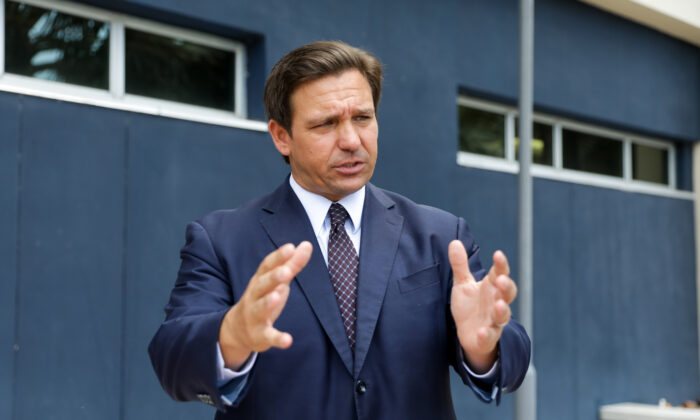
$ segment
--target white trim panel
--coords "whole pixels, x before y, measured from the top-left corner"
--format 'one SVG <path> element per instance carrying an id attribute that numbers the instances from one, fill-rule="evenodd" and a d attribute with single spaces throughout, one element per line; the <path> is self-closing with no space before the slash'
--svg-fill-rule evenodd
<path id="1" fill-rule="evenodd" d="M 87 5 L 70 3 L 62 0 L 7 0 L 17 3 L 24 3 L 33 6 L 49 9 L 68 14 L 88 19 L 100 20 L 106 22 L 126 16 L 114 12 L 110 12 Z"/>
<path id="2" fill-rule="evenodd" d="M 459 165 L 481 169 L 492 170 L 515 174 L 519 171 L 519 166 L 518 162 L 510 161 L 500 158 L 476 154 L 461 151 L 457 151 L 457 162 Z"/>
<path id="3" fill-rule="evenodd" d="M 623 177 L 625 181 L 629 181 L 633 179 L 633 172 L 632 149 L 632 143 L 626 138 L 623 143 Z"/>
<path id="4" fill-rule="evenodd" d="M 700 10 L 697 0 L 610 0 L 579 0 L 604 10 L 621 16 L 641 24 L 658 30 L 672 36 L 693 44 L 700 46 Z"/>
<path id="5" fill-rule="evenodd" d="M 625 180 L 621 178 L 564 169 L 558 169 L 548 166 L 536 164 L 532 164 L 531 172 L 534 177 L 553 180 L 618 190 L 622 191 L 657 195 L 680 199 L 694 200 L 694 194 L 689 191 L 681 191 L 668 188 L 667 186 L 635 180 Z M 458 151 L 457 156 L 457 162 L 460 166 L 515 174 L 519 173 L 519 162 L 509 162 L 501 158 L 493 157 Z"/>
<path id="6" fill-rule="evenodd" d="M 125 92 L 125 35 L 123 22 L 118 20 L 114 20 L 110 23 L 109 68 L 109 90 L 115 98 L 120 98 L 124 96 Z"/>
<path id="7" fill-rule="evenodd" d="M 676 148 L 669 148 L 669 162 L 668 169 L 669 173 L 668 175 L 669 183 L 670 187 L 675 189 L 677 188 L 676 169 Z M 695 185 L 692 189 L 699 190 L 697 184 L 692 184 Z M 700 329 L 700 323 L 699 326 Z"/>
<path id="8" fill-rule="evenodd" d="M 562 131 L 562 127 L 560 123 L 554 123 L 553 126 L 554 133 L 553 138 L 553 167 L 559 169 L 563 168 L 563 154 Z"/>
<path id="9" fill-rule="evenodd" d="M 533 164 L 533 175 L 540 177 L 600 186 L 627 191 L 635 191 L 684 198 L 690 197 L 686 192 L 676 190 L 676 175 L 675 148 L 673 143 L 631 134 L 607 128 L 593 126 L 575 121 L 538 114 L 533 114 L 533 121 L 551 125 L 553 132 L 553 166 Z M 613 177 L 563 168 L 563 129 L 586 133 L 621 142 L 623 155 L 622 159 L 623 177 Z M 519 167 L 514 155 L 514 122 L 518 111 L 511 107 L 468 97 L 458 96 L 457 101 L 458 106 L 464 106 L 499 114 L 504 117 L 505 147 L 505 158 L 488 156 L 459 151 L 456 162 L 460 165 L 512 173 L 517 173 Z M 667 163 L 668 169 L 668 184 L 656 184 L 633 179 L 633 164 L 632 147 L 633 143 L 668 151 Z"/>
<path id="10" fill-rule="evenodd" d="M 123 99 L 118 99 L 112 96 L 108 91 L 63 83 L 43 80 L 6 73 L 0 76 L 0 91 L 40 97 L 120 110 L 180 119 L 191 121 L 257 131 L 266 132 L 268 128 L 267 122 L 244 119 L 236 116 L 230 112 L 160 100 L 140 97 L 133 95 L 125 95 Z"/>
<path id="11" fill-rule="evenodd" d="M 172 26 L 164 24 L 132 17 L 130 16 L 124 16 L 124 23 L 125 27 L 139 31 L 181 40 L 221 50 L 238 53 L 244 46 L 237 42 L 213 35 L 200 33 L 192 30 Z"/>
<path id="12" fill-rule="evenodd" d="M 606 420 L 696 420 L 700 419 L 700 413 L 697 409 L 693 409 L 678 407 L 669 407 L 657 405 L 634 403 L 619 403 L 600 406 L 599 412 L 599 420 Z"/>
<path id="13" fill-rule="evenodd" d="M 109 81 L 109 91 L 64 83 L 50 81 L 24 76 L 4 73 L 4 0 L 0 0 L 0 91 L 22 94 L 122 110 L 258 131 L 267 131 L 267 122 L 248 120 L 246 101 L 246 60 L 245 47 L 241 43 L 216 36 L 145 20 L 88 6 L 61 1 L 37 0 L 9 0 L 18 3 L 23 3 L 89 19 L 106 22 L 110 24 Z M 125 94 L 125 27 L 149 33 L 183 40 L 208 47 L 235 53 L 234 110 L 226 111 L 158 99 Z"/>
<path id="14" fill-rule="evenodd" d="M 511 161 L 516 161 L 515 140 L 515 129 L 516 131 L 515 122 L 515 112 L 508 112 L 505 116 L 505 128 L 504 132 L 505 136 L 504 142 L 505 148 L 505 154 L 506 160 Z"/>
<path id="15" fill-rule="evenodd" d="M 119 13 L 107 11 L 90 6 L 62 1 L 40 0 L 8 0 L 17 3 L 25 3 L 29 5 L 43 8 L 81 17 L 105 22 L 120 21 L 127 27 L 150 33 L 184 40 L 223 50 L 237 52 L 243 48 L 242 44 L 219 36 L 197 32 L 189 29 L 172 26 Z"/>
<path id="16" fill-rule="evenodd" d="M 472 107 L 487 111 L 505 114 L 513 110 L 513 108 L 484 101 L 478 99 L 470 98 L 459 96 L 457 99 L 457 104 L 469 107 Z"/>
<path id="17" fill-rule="evenodd" d="M 0 76 L 2 76 L 4 72 L 5 68 L 5 39 L 4 41 L 5 35 L 5 2 L 0 0 Z"/>
<path id="18" fill-rule="evenodd" d="M 248 117 L 247 109 L 247 57 L 245 48 L 241 47 L 236 51 L 235 59 L 234 106 L 236 114 L 244 119 Z"/>

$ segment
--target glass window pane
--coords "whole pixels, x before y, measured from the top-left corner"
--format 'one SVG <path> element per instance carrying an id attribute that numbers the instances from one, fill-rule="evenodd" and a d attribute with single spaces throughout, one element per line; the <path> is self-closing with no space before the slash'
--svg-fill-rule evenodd
<path id="1" fill-rule="evenodd" d="M 563 129 L 562 135 L 563 137 L 563 164 L 564 168 L 589 172 L 613 176 L 622 177 L 623 173 L 622 165 L 623 143 L 620 141 L 600 136 L 567 129 Z"/>
<path id="2" fill-rule="evenodd" d="M 552 166 L 553 147 L 552 134 L 552 126 L 547 124 L 537 122 L 533 122 L 532 135 L 532 154 L 533 162 L 539 164 Z M 515 156 L 516 160 L 519 160 L 519 130 L 518 119 L 515 117 L 515 136 L 514 140 L 515 144 Z"/>
<path id="3" fill-rule="evenodd" d="M 668 184 L 668 150 L 632 143 L 633 179 L 663 184 Z"/>
<path id="4" fill-rule="evenodd" d="M 79 17 L 21 3 L 5 1 L 5 49 L 6 53 L 5 62 L 6 71 L 10 73 L 104 89 L 108 89 L 109 77 L 109 23 Z"/>
<path id="5" fill-rule="evenodd" d="M 504 115 L 476 109 L 462 106 L 458 106 L 459 118 L 459 149 L 463 151 L 499 157 L 505 157 L 504 137 L 505 129 L 505 122 Z"/>
<path id="6" fill-rule="evenodd" d="M 177 39 L 139 31 L 127 28 L 125 32 L 126 48 L 125 88 L 128 93 L 226 110 L 234 111 L 235 56 L 233 52 L 221 50 Z"/>

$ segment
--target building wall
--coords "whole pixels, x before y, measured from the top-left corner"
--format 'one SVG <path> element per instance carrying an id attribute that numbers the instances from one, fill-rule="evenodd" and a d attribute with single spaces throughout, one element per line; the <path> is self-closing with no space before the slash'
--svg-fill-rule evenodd
<path id="1" fill-rule="evenodd" d="M 162 310 L 175 278 L 186 222 L 217 208 L 234 207 L 277 186 L 287 172 L 267 134 L 10 94 L 0 93 L 0 302 L 0 417 L 14 420 L 39 418 L 170 419 L 212 418 L 212 409 L 199 403 L 172 403 L 160 388 L 147 360 L 146 345 L 164 316 Z M 283 54 L 300 44 L 319 39 L 341 39 L 375 52 L 386 65 L 384 94 L 380 108 L 380 156 L 373 183 L 445 209 L 467 218 L 486 255 L 503 248 L 517 274 L 517 188 L 515 175 L 461 167 L 455 163 L 457 140 L 456 97 L 460 91 L 513 103 L 517 94 L 517 0 L 463 1 L 255 2 L 137 0 L 120 2 L 117 11 L 246 41 L 250 58 L 249 107 L 251 117 L 264 118 L 259 98 L 266 73 Z M 538 369 L 540 419 L 595 419 L 599 404 L 624 401 L 654 402 L 661 396 L 675 402 L 696 397 L 700 392 L 692 201 L 537 179 L 534 184 L 535 363 Z M 550 113 L 686 143 L 700 138 L 700 51 L 692 46 L 575 1 L 539 0 L 536 7 L 535 107 Z M 454 399 L 459 418 L 512 418 L 513 396 L 506 396 L 499 408 L 482 404 L 455 382 Z M 111 8 L 111 2 L 92 1 L 93 5 Z"/>

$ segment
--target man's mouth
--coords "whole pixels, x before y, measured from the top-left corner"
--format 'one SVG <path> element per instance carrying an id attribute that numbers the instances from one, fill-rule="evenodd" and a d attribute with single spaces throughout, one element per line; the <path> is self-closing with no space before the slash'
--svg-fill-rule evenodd
<path id="1" fill-rule="evenodd" d="M 335 166 L 335 169 L 339 172 L 344 175 L 353 175 L 361 171 L 364 165 L 362 161 L 354 161 L 345 163 Z"/>

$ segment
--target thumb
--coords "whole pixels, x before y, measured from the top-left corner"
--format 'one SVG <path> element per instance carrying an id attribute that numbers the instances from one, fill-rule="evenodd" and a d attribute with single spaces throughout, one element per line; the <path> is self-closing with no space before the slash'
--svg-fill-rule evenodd
<path id="1" fill-rule="evenodd" d="M 475 281 L 469 267 L 468 256 L 463 244 L 460 240 L 454 240 L 450 242 L 448 249 L 448 256 L 452 269 L 455 284 L 470 281 Z"/>

